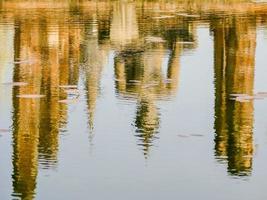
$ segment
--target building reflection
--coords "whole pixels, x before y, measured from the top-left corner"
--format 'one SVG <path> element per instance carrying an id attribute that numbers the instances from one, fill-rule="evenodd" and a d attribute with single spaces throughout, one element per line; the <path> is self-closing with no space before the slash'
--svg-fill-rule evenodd
<path id="1" fill-rule="evenodd" d="M 254 62 L 256 42 L 256 25 L 255 18 L 241 18 L 230 17 L 225 19 L 213 21 L 211 26 L 214 34 L 214 48 L 215 84 L 215 123 L 214 127 L 216 132 L 215 141 L 215 155 L 220 160 L 226 160 L 228 164 L 228 170 L 230 174 L 240 176 L 245 175 L 249 175 L 252 169 L 253 145 L 253 122 L 254 118 L 253 113 L 253 102 L 238 102 L 229 100 L 230 94 L 244 94 L 253 95 L 254 79 Z"/>
<path id="2" fill-rule="evenodd" d="M 154 34 L 150 31 L 146 32 L 150 33 L 143 36 L 143 32 L 140 32 L 138 24 L 136 24 L 136 19 L 129 20 L 128 17 L 137 17 L 134 3 L 129 3 L 123 2 L 121 6 L 115 5 L 121 9 L 114 9 L 114 16 L 120 16 L 120 21 L 115 18 L 116 22 L 111 23 L 119 29 L 114 29 L 111 37 L 112 45 L 118 47 L 114 61 L 115 71 L 115 85 L 117 93 L 120 98 L 131 99 L 136 100 L 137 106 L 134 124 L 136 131 L 135 135 L 138 139 L 138 143 L 141 147 L 145 156 L 148 156 L 150 146 L 153 146 L 153 142 L 159 129 L 160 119 L 160 112 L 156 102 L 174 95 L 177 91 L 179 75 L 179 59 L 183 45 L 179 42 L 188 39 L 178 34 L 181 30 L 180 26 L 170 26 L 169 29 L 164 26 L 164 22 L 160 22 L 160 26 L 165 28 L 166 32 L 162 31 L 158 34 Z M 184 33 L 188 33 L 189 29 L 183 29 Z M 143 21 L 140 25 L 147 23 Z M 128 33 L 130 28 L 131 34 Z M 120 40 L 116 37 L 120 36 Z M 145 32 L 146 30 L 140 29 Z"/>
<path id="3" fill-rule="evenodd" d="M 102 40 L 100 45 L 98 38 L 103 38 L 99 34 L 97 24 L 94 24 L 85 26 L 84 37 L 84 41 L 82 50 L 83 52 L 81 60 L 83 64 L 83 69 L 85 76 L 85 83 L 86 95 L 87 103 L 89 128 L 91 129 L 91 134 L 94 127 L 94 119 L 96 106 L 97 102 L 97 98 L 100 92 L 100 84 L 103 67 L 104 67 L 108 60 L 109 44 L 107 44 Z M 89 136 L 92 137 L 92 135 Z"/>
<path id="4" fill-rule="evenodd" d="M 15 31 L 15 58 L 24 58 L 33 57 L 39 60 L 31 65 L 23 63 L 16 67 L 14 71 L 14 82 L 27 82 L 35 87 L 28 86 L 19 88 L 14 90 L 13 99 L 13 107 L 14 111 L 13 120 L 13 173 L 13 196 L 21 197 L 21 199 L 33 199 L 35 191 L 37 174 L 38 172 L 38 147 L 39 141 L 40 109 L 40 101 L 16 98 L 16 95 L 21 94 L 39 94 L 41 90 L 41 81 L 40 54 L 39 37 L 31 37 L 31 34 L 38 35 L 39 33 L 39 26 L 31 26 L 26 20 L 23 22 L 17 22 L 17 27 Z"/>
<path id="5" fill-rule="evenodd" d="M 33 20 L 24 16 L 20 16 L 15 20 L 16 26 L 14 37 L 14 60 L 22 61 L 15 64 L 13 82 L 25 82 L 29 85 L 13 89 L 13 163 L 13 196 L 23 199 L 34 199 L 38 170 L 38 165 L 45 169 L 53 167 L 57 164 L 58 140 L 60 129 L 66 125 L 67 115 L 67 105 L 58 103 L 61 98 L 66 98 L 66 93 L 59 88 L 59 85 L 77 84 L 79 71 L 78 68 L 79 64 L 80 40 L 80 31 L 78 27 L 68 25 L 64 27 L 60 26 L 61 22 L 47 16 L 38 18 Z M 45 94 L 44 99 L 32 99 L 16 98 L 20 94 Z"/>
<path id="6" fill-rule="evenodd" d="M 0 49 L 0 63 L 7 63 L 12 59 L 26 61 L 14 65 L 13 82 L 28 82 L 27 86 L 13 88 L 13 195 L 25 199 L 33 199 L 37 181 L 38 167 L 49 169 L 57 165 L 59 145 L 59 132 L 67 125 L 68 105 L 57 102 L 67 98 L 67 94 L 57 86 L 62 85 L 77 85 L 80 80 L 84 84 L 89 126 L 93 131 L 97 100 L 99 95 L 103 68 L 107 63 L 109 55 L 114 53 L 114 63 L 115 85 L 117 97 L 126 100 L 132 100 L 137 104 L 133 122 L 138 145 L 142 148 L 145 158 L 149 155 L 150 148 L 154 143 L 160 128 L 161 117 L 158 103 L 175 95 L 178 91 L 180 70 L 180 57 L 185 51 L 195 49 L 197 45 L 197 26 L 203 22 L 210 25 L 214 38 L 215 100 L 215 154 L 218 160 L 227 160 L 229 173 L 233 175 L 249 175 L 252 169 L 253 145 L 253 102 L 243 103 L 230 101 L 228 96 L 232 93 L 241 93 L 252 94 L 254 78 L 254 60 L 256 43 L 256 18 L 255 9 L 249 4 L 241 8 L 239 3 L 235 7 L 232 2 L 226 5 L 210 1 L 204 4 L 194 1 L 190 1 L 185 4 L 181 2 L 149 1 L 135 2 L 131 1 L 101 2 L 76 1 L 64 2 L 58 1 L 51 4 L 47 1 L 34 4 L 28 1 L 1 1 L 1 8 L 10 11 L 3 18 L 9 22 L 0 25 L 0 39 L 9 43 L 5 46 L 14 47 L 14 51 L 7 56 Z M 210 12 L 221 12 L 222 8 L 231 14 L 237 10 L 247 13 L 252 13 L 251 17 L 228 16 L 218 17 Z M 196 16 L 176 15 L 171 17 L 159 18 L 161 14 L 168 11 L 195 12 Z M 17 94 L 45 94 L 44 99 L 25 99 L 17 98 Z M 33 8 L 33 13 L 24 9 L 26 6 Z M 0 67 L 0 73 L 4 73 L 5 67 Z M 14 45 L 10 44 L 12 40 L 14 35 Z M 4 76 L 0 75 L 1 81 Z"/>

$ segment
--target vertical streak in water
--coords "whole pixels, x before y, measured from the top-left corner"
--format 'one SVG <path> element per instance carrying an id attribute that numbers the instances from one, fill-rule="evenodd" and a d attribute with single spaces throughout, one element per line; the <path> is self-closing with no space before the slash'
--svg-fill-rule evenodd
<path id="1" fill-rule="evenodd" d="M 254 80 L 254 61 L 256 42 L 256 23 L 254 18 L 247 17 L 245 18 L 230 17 L 225 19 L 215 20 L 212 22 L 212 26 L 214 34 L 214 50 L 215 84 L 215 123 L 214 125 L 216 133 L 215 138 L 215 155 L 219 158 L 227 159 L 228 163 L 228 170 L 231 175 L 249 175 L 252 169 L 253 143 L 253 102 L 237 102 L 229 100 L 230 94 L 236 93 L 253 94 Z"/>

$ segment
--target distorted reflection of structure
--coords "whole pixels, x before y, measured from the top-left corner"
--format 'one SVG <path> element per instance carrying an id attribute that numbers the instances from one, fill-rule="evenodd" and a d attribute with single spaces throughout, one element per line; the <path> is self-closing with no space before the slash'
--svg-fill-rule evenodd
<path id="1" fill-rule="evenodd" d="M 70 27 L 51 28 L 57 27 L 60 20 L 56 23 L 47 16 L 33 20 L 22 14 L 22 16 L 17 16 L 15 33 L 14 38 L 14 59 L 25 61 L 15 65 L 13 80 L 15 82 L 25 82 L 29 85 L 18 88 L 14 88 L 13 93 L 13 154 L 13 196 L 23 199 L 34 199 L 38 169 L 38 162 L 42 168 L 52 168 L 57 162 L 58 140 L 59 131 L 66 123 L 66 116 L 67 112 L 66 105 L 59 104 L 58 100 L 66 95 L 60 91 L 58 85 L 77 84 L 77 79 L 78 75 L 75 70 L 70 71 L 75 64 L 68 64 L 69 60 L 73 63 L 78 63 L 74 60 L 79 50 L 79 45 L 75 49 L 75 44 L 79 44 L 79 33 L 75 32 L 78 28 L 74 26 L 73 30 L 65 31 Z M 45 98 L 38 100 L 22 99 L 15 97 L 20 94 L 44 94 Z M 76 37 L 78 41 L 74 41 Z"/>
<path id="2" fill-rule="evenodd" d="M 119 97 L 126 98 L 135 99 L 137 103 L 137 107 L 134 125 L 136 129 L 136 135 L 138 139 L 138 144 L 142 147 L 145 157 L 149 152 L 149 147 L 153 145 L 153 140 L 157 137 L 154 135 L 158 132 L 160 121 L 160 116 L 156 101 L 167 98 L 173 95 L 177 92 L 180 65 L 179 58 L 184 46 L 183 41 L 190 43 L 189 47 L 195 44 L 192 40 L 193 36 L 191 35 L 190 24 L 182 20 L 172 19 L 160 22 L 156 21 L 149 23 L 140 17 L 140 28 L 135 19 L 130 19 L 130 17 L 135 16 L 137 12 L 135 4 L 122 2 L 121 5 L 115 5 L 121 9 L 114 9 L 114 16 L 120 16 L 120 20 L 114 17 L 116 21 L 112 23 L 112 26 L 121 27 L 112 31 L 111 37 L 112 45 L 118 46 L 114 60 L 116 89 Z M 157 26 L 157 32 L 153 34 L 153 27 Z M 129 26 L 132 31 L 130 35 L 128 31 Z M 147 27 L 142 27 L 142 24 L 147 24 Z M 127 12 L 131 14 L 123 14 Z M 118 38 L 119 34 L 120 40 Z"/>
<path id="3" fill-rule="evenodd" d="M 257 6 L 250 2 L 230 1 L 223 3 L 216 1 L 182 1 L 119 1 L 115 2 L 103 1 L 52 1 L 47 0 L 35 2 L 22 0 L 16 1 L 1 1 L 0 8 L 7 12 L 1 13 L 4 23 L 0 25 L 0 39 L 5 38 L 7 42 L 4 46 L 9 48 L 0 50 L 0 59 L 2 64 L 0 68 L 0 80 L 2 81 L 9 62 L 14 59 L 29 60 L 31 61 L 13 65 L 13 82 L 29 82 L 27 86 L 13 89 L 13 196 L 19 197 L 23 199 L 33 199 L 37 182 L 38 166 L 45 169 L 56 167 L 59 144 L 59 133 L 68 123 L 68 105 L 59 103 L 58 100 L 66 98 L 66 94 L 57 86 L 62 85 L 76 85 L 81 82 L 84 89 L 90 130 L 93 131 L 97 101 L 101 88 L 100 84 L 103 70 L 110 55 L 114 53 L 114 68 L 116 93 L 118 98 L 135 100 L 136 108 L 133 122 L 138 142 L 146 158 L 160 128 L 160 111 L 158 105 L 159 101 L 168 99 L 177 93 L 179 84 L 180 57 L 185 51 L 195 49 L 197 45 L 197 26 L 203 22 L 209 26 L 214 37 L 215 105 L 215 155 L 220 160 L 226 160 L 228 164 L 228 170 L 231 175 L 250 175 L 252 168 L 253 146 L 253 102 L 246 103 L 234 102 L 228 100 L 230 93 L 241 93 L 252 94 L 254 78 L 254 59 L 256 44 L 256 18 L 267 10 L 262 4 Z M 17 94 L 44 94 L 46 98 L 32 100 L 18 99 Z M 212 14 L 217 12 L 224 13 L 223 18 Z M 173 16 L 160 19 L 161 13 Z M 10 51 L 14 47 L 14 52 L 7 55 L 2 51 Z M 244 16 L 231 15 L 237 11 Z M 182 14 L 187 12 L 195 15 Z"/>
<path id="4" fill-rule="evenodd" d="M 255 18 L 238 19 L 234 17 L 230 17 L 222 20 L 214 20 L 212 23 L 212 28 L 214 35 L 214 49 L 215 85 L 215 123 L 214 127 L 216 132 L 215 143 L 215 154 L 218 159 L 226 159 L 228 164 L 228 170 L 230 174 L 237 175 L 249 175 L 252 169 L 253 145 L 253 102 L 248 102 L 242 103 L 229 100 L 230 94 L 246 94 L 253 95 L 254 79 L 254 61 L 256 42 L 256 25 Z"/>

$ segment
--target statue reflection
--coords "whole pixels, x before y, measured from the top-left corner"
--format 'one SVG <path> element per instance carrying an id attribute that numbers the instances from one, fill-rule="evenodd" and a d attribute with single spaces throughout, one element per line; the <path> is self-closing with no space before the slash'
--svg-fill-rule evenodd
<path id="1" fill-rule="evenodd" d="M 220 160 L 227 160 L 228 164 L 228 170 L 231 175 L 242 176 L 249 175 L 252 169 L 253 145 L 253 102 L 245 102 L 243 103 L 229 100 L 230 94 L 236 93 L 253 94 L 254 80 L 254 61 L 256 42 L 256 23 L 254 18 L 240 18 L 230 17 L 226 19 L 218 20 L 212 22 L 212 27 L 214 35 L 214 55 L 215 59 L 214 63 L 215 67 L 215 91 L 216 95 L 215 102 L 215 123 L 214 127 L 216 132 L 215 141 L 215 155 Z"/>

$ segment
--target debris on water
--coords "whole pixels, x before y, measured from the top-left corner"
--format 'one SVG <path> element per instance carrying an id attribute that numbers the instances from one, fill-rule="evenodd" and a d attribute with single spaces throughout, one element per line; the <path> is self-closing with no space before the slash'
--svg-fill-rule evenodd
<path id="1" fill-rule="evenodd" d="M 10 129 L 0 128 L 0 133 L 7 133 L 12 131 Z"/>
<path id="2" fill-rule="evenodd" d="M 236 98 L 236 101 L 243 103 L 250 102 L 248 99 L 240 98 Z"/>
<path id="3" fill-rule="evenodd" d="M 196 137 L 204 137 L 204 135 L 200 134 L 179 134 L 176 136 L 183 138 Z"/>
<path id="4" fill-rule="evenodd" d="M 25 82 L 6 82 L 8 83 L 3 83 L 3 85 L 12 86 L 25 86 L 29 84 Z"/>
<path id="5" fill-rule="evenodd" d="M 150 37 L 146 37 L 145 40 L 145 41 L 150 42 L 151 42 L 154 43 L 152 42 L 158 43 L 156 42 L 160 43 L 167 42 L 165 40 L 160 37 L 152 36 L 148 36 Z"/>
<path id="6" fill-rule="evenodd" d="M 172 79 L 167 79 L 163 81 L 165 82 L 163 83 L 171 83 L 172 81 Z"/>
<path id="7" fill-rule="evenodd" d="M 45 97 L 45 95 L 35 94 L 21 94 L 23 95 L 18 95 L 15 97 L 21 98 L 25 98 L 36 99 Z"/>
<path id="8" fill-rule="evenodd" d="M 177 13 L 176 15 L 184 17 L 195 17 L 196 18 L 201 16 L 199 15 L 193 14 L 181 13 Z"/>
<path id="9" fill-rule="evenodd" d="M 163 16 L 152 17 L 155 19 L 162 19 L 173 18 L 175 16 L 167 15 L 161 15 Z"/>
<path id="10" fill-rule="evenodd" d="M 125 80 L 122 79 L 113 79 L 117 82 L 121 82 Z"/>
<path id="11" fill-rule="evenodd" d="M 68 104 L 71 103 L 77 103 L 78 101 L 78 99 L 76 98 L 72 98 L 74 99 L 66 99 L 60 100 L 57 102 L 62 103 Z"/>
<path id="12" fill-rule="evenodd" d="M 180 137 L 185 138 L 189 137 L 189 135 L 185 135 L 179 134 L 176 136 Z"/>
<path id="13" fill-rule="evenodd" d="M 248 94 L 238 93 L 240 94 L 236 93 L 238 94 L 230 94 L 230 96 L 236 97 L 240 97 L 243 96 L 241 97 L 246 96 L 250 96 Z"/>
<path id="14" fill-rule="evenodd" d="M 68 94 L 73 94 L 78 95 L 79 94 L 79 90 L 77 89 L 68 89 L 64 91 Z"/>
<path id="15" fill-rule="evenodd" d="M 233 100 L 240 102 L 249 102 L 249 100 L 261 100 L 265 98 L 263 97 L 267 97 L 267 96 L 264 96 L 257 93 L 258 94 L 256 94 L 252 96 L 253 95 L 241 94 L 230 94 L 230 98 L 228 99 Z"/>
<path id="16" fill-rule="evenodd" d="M 159 84 L 154 83 L 148 84 L 147 84 L 141 87 L 145 89 L 146 88 L 157 86 Z"/>
<path id="17" fill-rule="evenodd" d="M 229 98 L 229 100 L 235 101 L 237 99 L 235 98 Z"/>
<path id="18" fill-rule="evenodd" d="M 30 63 L 30 60 L 17 60 L 12 63 L 17 64 L 21 64 L 26 63 Z"/>
<path id="19" fill-rule="evenodd" d="M 140 83 L 142 81 L 136 80 L 130 80 L 127 82 L 132 83 Z"/>
<path id="20" fill-rule="evenodd" d="M 199 137 L 203 137 L 205 135 L 199 134 L 190 134 L 190 136 Z"/>
<path id="21" fill-rule="evenodd" d="M 245 156 L 241 156 L 244 158 L 253 158 L 253 155 L 243 155 Z"/>
<path id="22" fill-rule="evenodd" d="M 264 98 L 267 97 L 267 92 L 257 92 L 255 95 L 255 96 Z"/>
<path id="23" fill-rule="evenodd" d="M 75 89 L 76 88 L 77 90 L 78 86 L 76 85 L 60 85 L 59 88 L 66 89 Z"/>
<path id="24" fill-rule="evenodd" d="M 258 92 L 255 94 L 263 95 L 267 95 L 267 92 Z"/>
<path id="25" fill-rule="evenodd" d="M 177 44 L 194 44 L 194 42 L 192 41 L 178 41 Z"/>

